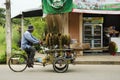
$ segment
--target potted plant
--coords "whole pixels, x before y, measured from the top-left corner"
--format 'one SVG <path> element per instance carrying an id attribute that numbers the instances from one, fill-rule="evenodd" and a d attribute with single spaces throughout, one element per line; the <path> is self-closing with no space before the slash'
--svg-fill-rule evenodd
<path id="1" fill-rule="evenodd" d="M 109 50 L 110 54 L 114 56 L 114 54 L 115 56 L 118 49 L 117 46 L 115 42 L 111 41 L 109 44 Z"/>

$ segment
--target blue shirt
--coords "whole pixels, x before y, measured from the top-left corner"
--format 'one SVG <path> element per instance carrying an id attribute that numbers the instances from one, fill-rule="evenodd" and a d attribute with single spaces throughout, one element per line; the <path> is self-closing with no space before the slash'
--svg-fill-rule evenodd
<path id="1" fill-rule="evenodd" d="M 32 34 L 28 31 L 27 31 L 23 34 L 21 42 L 21 48 L 24 49 L 29 48 L 33 45 L 30 45 L 30 43 L 34 44 L 38 44 L 39 42 L 39 40 L 32 36 Z"/>

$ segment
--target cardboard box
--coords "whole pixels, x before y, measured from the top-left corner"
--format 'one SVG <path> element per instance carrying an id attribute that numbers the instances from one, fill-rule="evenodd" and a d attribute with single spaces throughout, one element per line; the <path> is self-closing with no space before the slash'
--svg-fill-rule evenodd
<path id="1" fill-rule="evenodd" d="M 71 48 L 84 49 L 90 49 L 90 43 L 74 43 L 76 44 L 71 44 L 70 47 Z"/>
<path id="2" fill-rule="evenodd" d="M 83 43 L 82 45 L 83 49 L 90 49 L 90 43 Z"/>

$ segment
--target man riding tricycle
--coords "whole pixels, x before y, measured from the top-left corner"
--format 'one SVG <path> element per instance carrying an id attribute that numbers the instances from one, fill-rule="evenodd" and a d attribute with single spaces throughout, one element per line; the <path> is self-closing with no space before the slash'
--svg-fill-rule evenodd
<path id="1" fill-rule="evenodd" d="M 31 31 L 32 33 L 34 29 L 33 26 L 29 26 L 27 32 L 25 32 L 22 39 L 23 41 L 21 42 L 23 51 L 24 49 L 24 53 L 20 52 L 21 53 L 14 53 L 10 58 L 8 64 L 10 69 L 15 72 L 20 72 L 24 71 L 28 66 L 29 68 L 32 67 L 32 69 L 34 64 L 35 66 L 35 63 L 40 63 L 44 66 L 46 66 L 48 64 L 52 64 L 53 66 L 54 71 L 61 73 L 67 71 L 68 69 L 68 67 L 70 63 L 74 63 L 75 57 L 76 57 L 76 53 L 75 53 L 74 49 L 70 49 L 69 44 L 70 46 L 70 37 L 66 35 L 63 35 L 59 33 L 60 34 L 53 34 L 51 33 L 47 34 L 47 35 L 44 42 L 40 41 L 31 35 Z M 37 49 L 41 50 L 41 52 L 39 52 L 47 55 L 42 59 L 40 60 L 42 61 L 36 61 L 38 60 L 34 58 L 35 53 L 36 49 L 35 51 L 36 48 L 32 46 L 34 44 L 38 46 L 36 47 L 41 47 Z M 38 45 L 40 44 L 41 44 L 43 45 Z M 30 43 L 31 43 L 33 44 L 29 44 Z M 29 33 L 29 37 L 28 35 Z"/>

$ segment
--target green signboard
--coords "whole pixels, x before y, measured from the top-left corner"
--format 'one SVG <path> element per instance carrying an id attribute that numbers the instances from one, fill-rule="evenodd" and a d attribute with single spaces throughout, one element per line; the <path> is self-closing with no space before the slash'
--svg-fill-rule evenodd
<path id="1" fill-rule="evenodd" d="M 46 14 L 57 14 L 62 13 L 71 12 L 73 7 L 73 0 L 42 0 L 43 12 Z"/>

